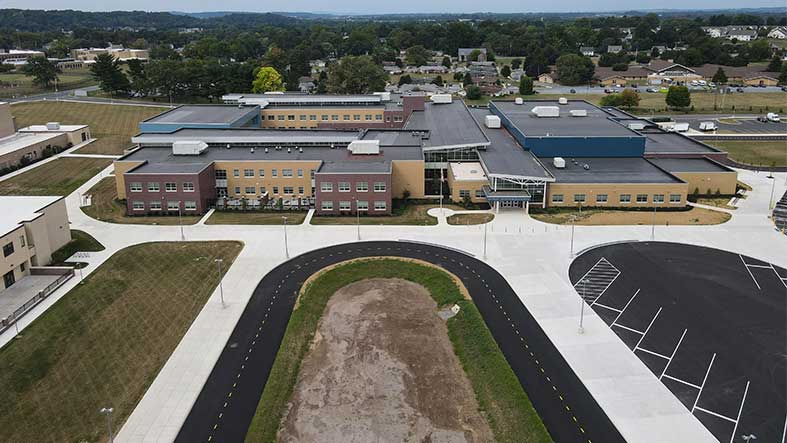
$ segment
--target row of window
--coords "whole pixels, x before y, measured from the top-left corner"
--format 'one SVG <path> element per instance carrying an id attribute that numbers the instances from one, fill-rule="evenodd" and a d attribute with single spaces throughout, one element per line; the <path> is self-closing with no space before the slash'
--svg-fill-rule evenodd
<path id="1" fill-rule="evenodd" d="M 166 192 L 178 192 L 178 184 L 174 182 L 165 182 L 164 187 Z M 156 182 L 147 182 L 147 192 L 160 192 L 160 183 Z M 140 182 L 130 182 L 130 192 L 143 192 L 143 184 Z M 180 185 L 183 192 L 194 192 L 195 188 L 193 182 L 184 182 Z"/>
<path id="2" fill-rule="evenodd" d="M 469 198 L 471 196 L 470 192 L 472 191 L 469 190 L 459 190 L 459 197 L 463 199 L 465 198 Z M 482 198 L 485 196 L 483 192 L 483 190 L 475 190 L 474 194 L 476 198 Z"/>
<path id="3" fill-rule="evenodd" d="M 333 192 L 333 182 L 320 182 L 320 191 L 324 193 Z M 338 182 L 337 184 L 338 192 L 350 192 L 351 188 L 350 182 Z M 369 188 L 369 182 L 356 182 L 356 192 L 368 192 Z M 373 182 L 373 188 L 374 192 L 386 192 L 386 182 Z"/>
<path id="4" fill-rule="evenodd" d="M 153 211 L 158 211 L 162 210 L 163 205 L 161 201 L 149 201 L 147 205 L 148 210 Z M 168 201 L 165 208 L 169 211 L 180 211 L 180 201 Z M 146 203 L 143 201 L 132 201 L 132 210 L 137 211 L 142 211 L 146 209 Z M 197 205 L 196 201 L 184 201 L 184 209 L 187 211 L 193 211 L 197 210 Z"/>
<path id="5" fill-rule="evenodd" d="M 296 115 L 291 114 L 287 115 L 281 114 L 279 115 L 268 115 L 267 120 L 272 121 L 275 119 L 279 121 L 296 121 Z M 319 118 L 323 121 L 331 120 L 336 121 L 340 120 L 340 115 L 336 114 L 329 115 L 327 114 L 321 114 Z M 364 120 L 368 121 L 377 120 L 379 121 L 383 119 L 382 114 L 364 114 Z M 306 114 L 302 114 L 298 116 L 299 121 L 304 121 L 308 120 L 313 121 L 317 121 L 317 114 L 312 114 L 307 116 Z M 357 114 L 351 115 L 347 114 L 342 115 L 342 120 L 348 121 L 350 120 L 361 121 L 361 115 Z"/>
<path id="6" fill-rule="evenodd" d="M 682 199 L 681 194 L 669 194 L 669 202 L 672 204 L 676 204 L 681 203 Z M 632 201 L 632 194 L 620 194 L 619 199 L 619 203 L 628 204 Z M 574 194 L 574 203 L 586 203 L 586 194 Z M 597 194 L 595 203 L 608 203 L 608 194 Z M 636 203 L 648 203 L 648 194 L 636 194 Z M 564 203 L 564 198 L 563 194 L 552 194 L 552 203 Z M 653 203 L 664 203 L 665 199 L 665 194 L 653 194 Z"/>
<path id="7" fill-rule="evenodd" d="M 338 201 L 338 209 L 341 211 L 348 211 L 352 210 L 352 202 L 348 201 Z M 387 209 L 387 205 L 386 201 L 374 201 L 373 205 L 375 211 L 384 211 Z M 369 211 L 369 201 L 356 201 L 357 211 Z M 321 210 L 326 211 L 332 211 L 334 208 L 334 201 L 321 201 Z"/>
<path id="8" fill-rule="evenodd" d="M 304 169 L 299 169 L 295 170 L 291 169 L 281 169 L 281 177 L 287 178 L 291 178 L 297 175 L 298 178 L 304 178 Z M 256 176 L 261 177 L 265 177 L 266 172 L 265 169 L 259 169 L 255 171 L 254 169 L 243 169 L 243 178 L 252 178 Z M 227 179 L 227 174 L 226 170 L 215 170 L 215 178 L 220 180 Z M 279 177 L 279 170 L 274 168 L 270 170 L 271 177 Z M 233 177 L 237 178 L 241 177 L 241 169 L 233 169 Z M 310 177 L 314 179 L 315 170 L 310 170 Z"/>
<path id="9" fill-rule="evenodd" d="M 283 194 L 289 195 L 294 194 L 295 188 L 291 186 L 282 186 Z M 243 190 L 244 190 L 243 194 L 250 195 L 256 195 L 256 187 L 249 187 L 244 187 Z M 279 195 L 280 186 L 272 186 L 272 194 Z M 298 194 L 303 195 L 305 190 L 304 186 L 298 186 Z M 267 191 L 267 188 L 263 186 L 259 188 L 259 193 L 264 195 Z M 241 187 L 237 185 L 234 189 L 236 195 L 241 194 Z"/>

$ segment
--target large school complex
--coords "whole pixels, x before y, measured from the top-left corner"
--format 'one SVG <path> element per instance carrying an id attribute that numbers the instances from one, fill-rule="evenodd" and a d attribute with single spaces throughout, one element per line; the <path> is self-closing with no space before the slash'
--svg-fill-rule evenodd
<path id="1" fill-rule="evenodd" d="M 247 208 L 313 208 L 320 215 L 362 212 L 371 215 L 390 215 L 393 198 L 429 198 L 442 193 L 453 201 L 488 202 L 493 208 L 508 207 L 685 207 L 688 193 L 734 194 L 738 174 L 720 163 L 727 154 L 678 133 L 664 131 L 655 123 L 612 108 L 600 108 L 582 100 L 536 101 L 493 101 L 485 108 L 468 108 L 463 101 L 438 94 L 427 100 L 420 96 L 265 94 L 226 96 L 227 105 L 190 105 L 178 107 L 140 123 L 140 133 L 131 139 L 137 147 L 115 162 L 118 198 L 126 201 L 128 214 L 201 213 L 212 207 Z"/>

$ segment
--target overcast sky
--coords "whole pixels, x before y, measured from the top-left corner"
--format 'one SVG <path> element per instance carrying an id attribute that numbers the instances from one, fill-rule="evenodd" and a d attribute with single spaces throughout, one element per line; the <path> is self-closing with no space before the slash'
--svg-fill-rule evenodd
<path id="1" fill-rule="evenodd" d="M 522 0 L 499 0 L 487 3 L 476 0 L 397 0 L 385 2 L 365 0 L 291 0 L 283 1 L 235 0 L 214 1 L 198 0 L 115 0 L 110 2 L 93 0 L 0 0 L 0 8 L 51 9 L 73 9 L 90 11 L 113 10 L 186 11 L 242 11 L 263 12 L 273 10 L 294 12 L 371 13 L 408 13 L 455 12 L 459 13 L 476 12 L 573 12 L 630 10 L 637 9 L 715 9 L 741 7 L 784 7 L 784 0 L 757 0 L 742 2 L 738 0 L 696 0 L 689 2 L 682 0 L 640 0 L 632 2 L 622 2 L 618 0 L 596 0 L 591 2 L 584 0 L 558 0 L 547 2 L 526 2 Z"/>

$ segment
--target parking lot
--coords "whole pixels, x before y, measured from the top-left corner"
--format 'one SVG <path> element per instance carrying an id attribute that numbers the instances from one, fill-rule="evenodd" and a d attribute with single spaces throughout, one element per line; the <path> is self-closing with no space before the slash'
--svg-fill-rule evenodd
<path id="1" fill-rule="evenodd" d="M 763 122 L 757 121 L 757 115 L 731 116 L 709 115 L 694 115 L 692 116 L 675 116 L 674 120 L 678 122 L 688 122 L 691 129 L 698 130 L 701 122 L 708 121 L 712 121 L 716 123 L 718 127 L 717 133 L 758 134 L 787 134 L 787 119 L 780 122 Z"/>
<path id="2" fill-rule="evenodd" d="M 616 333 L 666 387 L 722 442 L 742 442 L 751 435 L 764 442 L 784 442 L 787 428 L 787 325 L 787 270 L 753 258 L 718 250 L 674 243 L 641 242 L 610 245 L 591 250 L 578 257 L 570 267 L 570 278 L 580 296 Z"/>

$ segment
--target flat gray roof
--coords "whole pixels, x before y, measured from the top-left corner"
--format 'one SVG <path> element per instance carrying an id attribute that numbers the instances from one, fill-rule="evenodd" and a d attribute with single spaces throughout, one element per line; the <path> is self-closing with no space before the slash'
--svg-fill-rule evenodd
<path id="1" fill-rule="evenodd" d="M 414 111 L 410 116 L 405 124 L 404 129 L 411 130 L 429 130 L 429 138 L 424 141 L 424 148 L 441 148 L 475 147 L 488 145 L 489 141 L 486 136 L 470 113 L 463 101 L 455 100 L 450 103 L 439 103 L 426 102 L 424 111 Z"/>
<path id="2" fill-rule="evenodd" d="M 193 123 L 198 124 L 229 124 L 238 120 L 246 116 L 251 112 L 259 112 L 258 106 L 216 105 L 183 105 L 164 112 L 145 120 L 144 123 L 174 123 L 189 124 Z"/>
<path id="3" fill-rule="evenodd" d="M 594 157 L 592 158 L 565 158 L 566 168 L 558 168 L 554 167 L 552 158 L 541 158 L 543 164 L 555 178 L 557 183 L 680 183 L 681 180 L 662 170 L 643 158 L 635 157 Z M 589 169 L 584 169 L 585 164 L 589 165 Z M 576 166 L 572 160 L 576 160 Z"/>
<path id="4" fill-rule="evenodd" d="M 562 136 L 581 137 L 597 137 L 601 136 L 614 137 L 635 137 L 639 135 L 635 132 L 609 118 L 611 114 L 583 100 L 569 100 L 567 105 L 561 105 L 555 100 L 531 100 L 519 105 L 512 101 L 496 101 L 492 102 L 511 122 L 518 129 L 528 137 Z M 560 117 L 535 117 L 531 112 L 535 106 L 557 106 L 560 110 Z M 584 110 L 588 113 L 586 117 L 571 117 L 569 110 Z"/>
<path id="5" fill-rule="evenodd" d="M 710 153 L 723 152 L 712 147 L 708 146 L 681 134 L 673 132 L 668 132 L 660 130 L 650 130 L 641 132 L 646 136 L 645 151 L 645 155 L 659 153 Z"/>
<path id="6" fill-rule="evenodd" d="M 473 108 L 469 110 L 490 142 L 485 150 L 479 150 L 479 156 L 489 174 L 535 178 L 550 181 L 554 179 L 549 173 L 531 153 L 523 149 L 505 128 L 491 129 L 486 127 L 484 121 L 486 115 L 492 115 L 487 108 Z"/>
<path id="7" fill-rule="evenodd" d="M 690 172 L 734 172 L 733 170 L 716 162 L 703 158 L 655 158 L 648 161 L 671 173 Z"/>
<path id="8" fill-rule="evenodd" d="M 334 143 L 348 143 L 359 138 L 362 132 L 358 131 L 324 130 L 321 129 L 305 130 L 270 129 L 253 128 L 207 129 L 200 129 L 184 128 L 168 134 L 144 133 L 132 137 L 132 142 L 146 144 L 170 144 L 175 140 L 198 141 L 203 141 L 207 143 L 245 143 L 274 144 L 323 143 L 327 144 Z"/>

